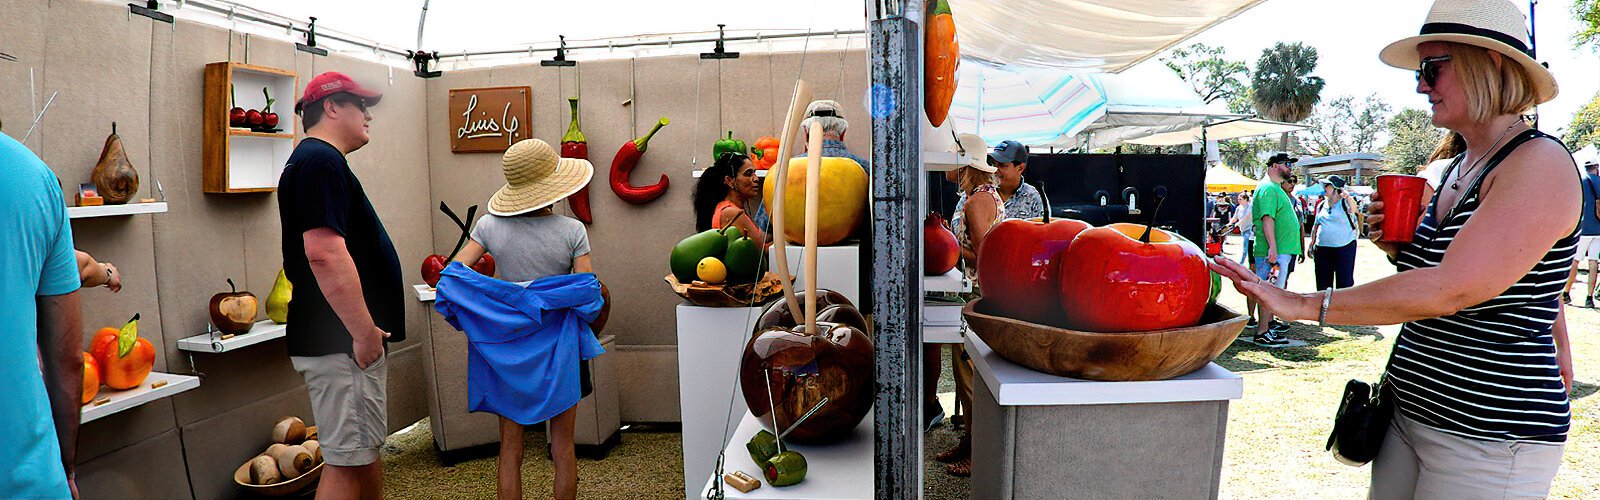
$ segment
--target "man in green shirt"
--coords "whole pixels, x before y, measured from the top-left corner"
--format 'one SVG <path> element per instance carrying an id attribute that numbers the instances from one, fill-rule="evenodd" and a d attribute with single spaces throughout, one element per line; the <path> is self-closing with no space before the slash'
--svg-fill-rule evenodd
<path id="1" fill-rule="evenodd" d="M 1257 229 L 1253 250 L 1257 274 L 1262 280 L 1272 282 L 1281 288 L 1286 286 L 1287 271 L 1291 262 L 1303 252 L 1300 221 L 1292 205 L 1292 200 L 1280 185 L 1291 172 L 1292 165 L 1296 160 L 1285 153 L 1277 153 L 1270 158 L 1267 173 L 1268 179 L 1263 180 L 1256 190 L 1252 207 L 1252 218 Z M 1254 341 L 1259 344 L 1270 346 L 1281 346 L 1289 342 L 1280 335 L 1288 326 L 1280 322 L 1281 327 L 1275 327 L 1272 313 L 1263 307 L 1258 309 Z"/>

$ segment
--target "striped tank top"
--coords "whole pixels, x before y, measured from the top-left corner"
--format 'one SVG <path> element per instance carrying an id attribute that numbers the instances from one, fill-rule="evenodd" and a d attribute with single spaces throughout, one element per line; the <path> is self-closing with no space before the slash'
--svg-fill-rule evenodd
<path id="1" fill-rule="evenodd" d="M 1388 383 L 1399 411 L 1406 417 L 1437 430 L 1473 439 L 1507 441 L 1565 442 L 1571 419 L 1569 399 L 1558 367 L 1552 329 L 1559 310 L 1559 298 L 1576 251 L 1576 228 L 1559 240 L 1523 278 L 1496 297 L 1450 316 L 1409 322 L 1401 328 L 1387 371 Z M 1438 266 L 1454 237 L 1479 207 L 1482 179 L 1519 145 L 1541 138 L 1553 138 L 1536 130 L 1518 134 L 1490 159 L 1483 171 L 1444 220 L 1436 219 L 1437 194 L 1416 231 L 1413 242 L 1401 248 L 1397 261 L 1399 271 Z M 1444 178 L 1460 164 L 1459 156 Z"/>

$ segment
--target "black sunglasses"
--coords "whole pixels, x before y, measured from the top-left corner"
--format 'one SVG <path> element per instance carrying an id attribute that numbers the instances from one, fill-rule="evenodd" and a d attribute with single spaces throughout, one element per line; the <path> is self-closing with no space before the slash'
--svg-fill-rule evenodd
<path id="1" fill-rule="evenodd" d="M 1417 81 L 1426 82 L 1431 88 L 1435 85 L 1442 67 L 1436 64 L 1451 60 L 1451 56 L 1446 55 L 1436 57 L 1424 58 L 1420 60 L 1419 69 L 1415 71 Z"/>

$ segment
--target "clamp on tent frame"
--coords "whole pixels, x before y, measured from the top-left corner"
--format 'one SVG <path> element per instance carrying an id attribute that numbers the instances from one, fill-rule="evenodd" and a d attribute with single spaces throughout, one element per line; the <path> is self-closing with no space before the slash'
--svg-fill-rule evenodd
<path id="1" fill-rule="evenodd" d="M 719 32 L 718 38 L 715 41 L 715 45 L 713 51 L 699 54 L 701 59 L 730 59 L 739 58 L 739 53 L 726 51 L 725 46 L 726 37 L 724 31 L 726 24 L 718 24 Z"/>
<path id="2" fill-rule="evenodd" d="M 316 25 L 317 17 L 310 17 L 310 22 L 307 29 L 304 43 L 296 43 L 296 49 L 300 51 L 310 53 L 314 55 L 327 56 L 328 52 L 327 49 L 317 47 L 316 38 Z"/>
<path id="3" fill-rule="evenodd" d="M 559 35 L 559 45 L 556 50 L 556 54 L 553 59 L 540 61 L 540 66 L 551 67 L 572 67 L 577 65 L 577 61 L 571 61 L 566 58 L 566 44 L 564 35 Z"/>
<path id="4" fill-rule="evenodd" d="M 414 68 L 414 75 L 421 78 L 435 78 L 442 75 L 442 71 L 432 70 L 428 70 L 430 62 L 439 60 L 439 55 L 437 51 L 413 51 L 407 50 L 406 57 L 413 62 Z"/>
<path id="5" fill-rule="evenodd" d="M 143 6 L 135 3 L 129 3 L 128 6 L 131 14 L 139 15 L 157 21 L 171 24 L 175 22 L 172 15 L 159 11 L 159 2 L 156 0 L 147 0 Z"/>

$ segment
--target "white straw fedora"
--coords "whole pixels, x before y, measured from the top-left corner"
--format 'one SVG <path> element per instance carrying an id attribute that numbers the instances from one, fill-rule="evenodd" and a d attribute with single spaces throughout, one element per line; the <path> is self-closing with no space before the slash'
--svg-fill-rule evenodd
<path id="1" fill-rule="evenodd" d="M 514 144 L 504 153 L 502 164 L 507 183 L 490 198 L 488 206 L 489 213 L 500 216 L 514 216 L 547 207 L 575 193 L 590 182 L 593 174 L 593 166 L 588 160 L 561 158 L 548 143 L 537 139 L 525 139 Z"/>
<path id="2" fill-rule="evenodd" d="M 1423 42 L 1438 41 L 1453 42 L 1481 47 L 1495 51 L 1520 64 L 1532 79 L 1537 103 L 1546 103 L 1558 94 L 1558 86 L 1549 69 L 1535 60 L 1530 44 L 1526 18 L 1510 0 L 1437 0 L 1429 11 L 1419 35 L 1403 39 L 1390 44 L 1380 52 L 1380 59 L 1385 63 L 1401 69 L 1418 70 L 1421 62 L 1416 47 Z"/>
<path id="3" fill-rule="evenodd" d="M 971 167 L 984 172 L 993 173 L 997 172 L 997 167 L 989 165 L 987 161 L 989 149 L 983 139 L 978 135 L 969 133 L 957 134 L 955 141 L 950 148 L 950 152 L 967 154 L 969 158 L 969 164 L 963 166 Z"/>

